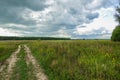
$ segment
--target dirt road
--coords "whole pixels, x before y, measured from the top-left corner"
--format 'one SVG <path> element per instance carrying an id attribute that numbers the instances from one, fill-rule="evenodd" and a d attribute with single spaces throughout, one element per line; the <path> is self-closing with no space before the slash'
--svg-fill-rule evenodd
<path id="1" fill-rule="evenodd" d="M 46 76 L 40 66 L 37 61 L 32 55 L 31 51 L 27 45 L 25 45 L 21 46 L 23 45 L 19 45 L 17 50 L 6 60 L 5 65 L 4 63 L 1 67 L 0 65 L 0 80 L 10 80 L 10 79 L 12 76 L 12 74 L 14 70 L 14 68 L 17 62 L 20 58 L 21 57 L 18 57 L 19 52 L 20 54 L 21 49 L 24 49 L 24 50 L 26 54 L 26 60 L 25 60 L 29 68 L 31 63 L 32 64 L 33 70 L 34 71 L 30 71 L 35 75 L 36 79 L 37 80 L 48 80 L 47 76 Z M 22 48 L 20 47 L 22 46 Z M 28 73 L 29 75 L 29 72 Z"/>

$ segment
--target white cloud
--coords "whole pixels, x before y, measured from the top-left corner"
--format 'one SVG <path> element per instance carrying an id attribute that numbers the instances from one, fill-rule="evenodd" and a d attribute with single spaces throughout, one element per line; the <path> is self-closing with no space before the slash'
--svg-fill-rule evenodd
<path id="1" fill-rule="evenodd" d="M 115 21 L 114 16 L 113 16 L 115 13 L 115 11 L 113 7 L 110 7 L 106 9 L 105 8 L 101 8 L 101 9 L 97 11 L 100 15 L 99 18 L 97 18 L 92 22 L 88 24 L 85 24 L 83 25 L 87 27 L 81 27 L 81 25 L 77 26 L 75 33 L 81 35 L 86 35 L 84 34 L 89 35 L 94 34 L 98 33 L 96 34 L 101 34 L 101 36 L 97 37 L 100 38 L 110 38 L 110 35 L 117 24 Z M 100 30 L 102 29 L 102 32 L 100 33 L 99 31 L 97 32 L 93 32 L 96 30 Z M 101 37 L 104 36 L 107 35 L 106 37 Z M 108 35 L 108 33 L 110 33 L 109 36 Z M 105 34 L 106 32 L 107 34 Z"/>
<path id="2" fill-rule="evenodd" d="M 13 32 L 11 32 L 8 30 L 7 30 L 0 28 L 0 36 L 20 36 L 20 34 L 17 34 Z"/>

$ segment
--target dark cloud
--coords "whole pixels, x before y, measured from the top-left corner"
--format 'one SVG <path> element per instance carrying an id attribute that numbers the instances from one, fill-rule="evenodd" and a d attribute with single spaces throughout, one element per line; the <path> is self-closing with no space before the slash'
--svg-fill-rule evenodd
<path id="1" fill-rule="evenodd" d="M 99 14 L 97 13 L 92 13 L 91 15 L 91 13 L 86 16 L 89 20 L 92 20 L 99 17 Z"/>
<path id="2" fill-rule="evenodd" d="M 3 8 L 6 7 L 17 7 L 28 8 L 34 10 L 42 10 L 46 7 L 48 6 L 46 5 L 45 4 L 46 0 L 33 0 L 35 1 L 27 0 L 2 0 L 1 2 L 0 0 L 0 4 Z"/>
<path id="3" fill-rule="evenodd" d="M 33 0 L 35 1 L 28 0 L 1 0 L 0 3 L 0 22 L 5 23 L 13 23 L 24 24 L 28 25 L 33 24 L 35 24 L 33 20 L 25 20 L 23 17 L 23 15 L 26 14 L 26 13 L 23 13 L 26 11 L 27 13 L 28 14 L 30 11 L 27 10 L 39 11 L 44 10 L 47 6 L 46 4 L 45 6 L 45 1 L 47 0 Z"/>

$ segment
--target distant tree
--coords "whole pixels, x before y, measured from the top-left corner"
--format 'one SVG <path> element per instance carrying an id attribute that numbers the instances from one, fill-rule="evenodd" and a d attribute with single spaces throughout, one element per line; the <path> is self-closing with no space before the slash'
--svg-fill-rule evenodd
<path id="1" fill-rule="evenodd" d="M 111 40 L 114 41 L 120 41 L 120 25 L 117 25 L 119 26 L 115 26 L 117 27 L 113 30 Z"/>
<path id="2" fill-rule="evenodd" d="M 116 13 L 115 16 L 116 20 L 118 23 L 118 24 L 114 30 L 113 30 L 111 38 L 112 41 L 120 41 L 120 3 L 119 5 L 116 9 Z"/>

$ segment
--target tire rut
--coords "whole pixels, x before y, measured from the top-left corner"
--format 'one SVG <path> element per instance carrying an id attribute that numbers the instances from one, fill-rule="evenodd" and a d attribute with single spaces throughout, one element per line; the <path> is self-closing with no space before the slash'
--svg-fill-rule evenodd
<path id="1" fill-rule="evenodd" d="M 21 49 L 21 46 L 19 45 L 17 50 L 6 60 L 5 64 L 3 64 L 0 68 L 0 77 L 1 75 L 3 79 L 0 79 L 3 80 L 6 79 L 4 80 L 9 80 L 11 76 L 12 72 L 13 74 L 13 69 L 18 59 L 17 56 Z M 5 70 L 7 71 L 4 71 Z"/>
<path id="2" fill-rule="evenodd" d="M 48 80 L 47 76 L 43 73 L 43 71 L 40 67 L 38 63 L 34 57 L 33 57 L 31 52 L 28 46 L 26 45 L 24 45 L 24 49 L 27 54 L 27 59 L 26 60 L 27 64 L 30 64 L 31 63 L 33 67 L 34 71 L 33 72 L 35 75 L 37 79 L 38 80 Z"/>

